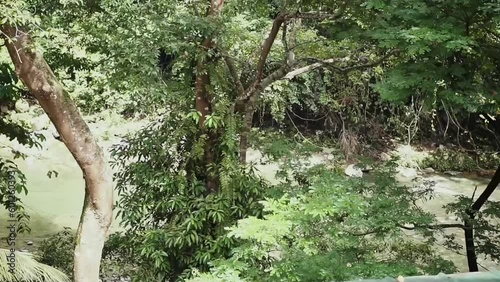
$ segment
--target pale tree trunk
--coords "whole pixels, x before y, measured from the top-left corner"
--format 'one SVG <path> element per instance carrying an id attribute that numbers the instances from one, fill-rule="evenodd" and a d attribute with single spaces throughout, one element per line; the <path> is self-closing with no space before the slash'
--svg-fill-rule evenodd
<path id="1" fill-rule="evenodd" d="M 84 205 L 77 234 L 77 239 L 74 260 L 74 282 L 97 282 L 99 278 L 99 272 L 102 250 L 112 219 L 113 187 L 111 171 L 104 157 L 103 152 L 94 139 L 89 128 L 83 119 L 74 103 L 59 82 L 41 54 L 35 50 L 29 35 L 16 27 L 3 24 L 0 29 L 3 33 L 4 40 L 18 76 L 31 93 L 38 101 L 52 122 L 69 150 L 82 170 L 85 181 L 85 194 Z"/>

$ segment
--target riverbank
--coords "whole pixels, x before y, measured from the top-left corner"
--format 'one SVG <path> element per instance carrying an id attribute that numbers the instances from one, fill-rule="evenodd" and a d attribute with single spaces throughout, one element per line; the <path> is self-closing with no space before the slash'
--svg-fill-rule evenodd
<path id="1" fill-rule="evenodd" d="M 20 159 L 14 160 L 27 177 L 28 195 L 21 197 L 31 217 L 32 234 L 20 234 L 17 239 L 18 243 L 17 247 L 32 252 L 36 251 L 38 243 L 45 238 L 67 227 L 77 229 L 83 202 L 84 192 L 84 183 L 80 169 L 63 143 L 53 136 L 58 134 L 53 127 L 40 116 L 33 119 L 33 129 L 47 137 L 41 143 L 41 148 L 27 148 L 0 136 L 0 144 L 5 144 L 0 150 L 0 156 L 7 158 L 13 158 L 11 150 L 15 149 L 27 155 L 25 160 Z M 383 160 L 395 155 L 399 157 L 399 172 L 396 176 L 400 183 L 410 186 L 417 186 L 426 181 L 434 181 L 435 198 L 422 204 L 422 208 L 436 215 L 440 223 L 454 223 L 455 219 L 447 215 L 443 209 L 443 205 L 452 201 L 459 195 L 471 196 L 477 186 L 476 196 L 486 187 L 488 179 L 474 174 L 463 174 L 456 172 L 445 174 L 437 174 L 426 168 L 419 167 L 419 163 L 428 156 L 428 152 L 416 150 L 410 146 L 397 146 L 394 150 L 381 156 Z M 89 126 L 109 159 L 109 150 L 113 145 L 121 142 L 121 136 L 138 130 L 148 124 L 149 120 L 125 120 L 118 116 L 110 113 L 105 113 L 98 116 L 85 117 Z M 265 178 L 272 183 L 276 183 L 275 174 L 279 167 L 276 163 L 259 164 L 262 159 L 262 154 L 256 150 L 248 150 L 248 160 L 258 163 L 256 167 Z M 436 246 L 443 256 L 455 262 L 461 271 L 467 271 L 465 255 L 448 251 L 444 247 Z M 308 161 L 313 165 L 327 162 L 335 158 L 331 150 L 325 150 L 310 157 Z M 498 269 L 498 263 L 480 259 L 481 264 L 490 270 Z M 118 217 L 111 226 L 111 232 L 121 230 Z M 463 230 L 448 230 L 459 238 L 463 238 Z M 3 209 L 0 213 L 0 220 L 7 223 L 7 214 Z M 50 178 L 46 175 L 50 171 L 56 171 L 59 176 Z M 495 192 L 490 199 L 500 200 L 499 193 Z M 3 228 L 0 232 L 0 237 L 7 236 Z M 407 236 L 413 236 L 416 240 L 421 239 L 409 232 Z M 119 198 L 115 191 L 115 199 Z M 459 243 L 464 243 L 463 239 Z"/>

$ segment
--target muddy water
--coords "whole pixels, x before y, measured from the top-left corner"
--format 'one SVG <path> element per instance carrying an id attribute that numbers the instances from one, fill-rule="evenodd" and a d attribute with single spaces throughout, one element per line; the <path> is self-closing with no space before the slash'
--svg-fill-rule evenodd
<path id="1" fill-rule="evenodd" d="M 45 131 L 48 140 L 43 143 L 44 148 L 40 150 L 34 149 L 27 151 L 30 156 L 27 160 L 16 160 L 20 168 L 27 176 L 29 195 L 21 197 L 31 216 L 32 234 L 20 235 L 17 239 L 19 248 L 33 249 L 41 239 L 60 230 L 64 227 L 77 228 L 82 206 L 84 194 L 84 183 L 81 172 L 71 155 L 63 144 L 52 137 L 49 133 Z M 487 186 L 487 179 L 454 177 L 435 175 L 424 175 L 425 179 L 436 181 L 436 198 L 423 204 L 425 209 L 435 214 L 442 223 L 454 223 L 454 218 L 447 216 L 442 208 L 443 204 L 453 201 L 456 195 L 471 195 L 477 185 L 476 196 Z M 145 122 L 125 126 L 119 125 L 104 130 L 102 125 L 94 124 L 90 125 L 104 149 L 109 149 L 111 145 L 120 141 L 115 134 L 127 131 L 134 131 L 141 127 Z M 459 266 L 461 271 L 466 271 L 466 260 L 464 255 L 450 252 L 438 247 L 440 252 L 446 257 L 452 260 Z M 272 182 L 277 183 L 274 175 L 278 168 L 278 164 L 256 165 L 265 178 Z M 331 158 L 328 154 L 322 154 L 310 158 L 309 163 L 314 164 L 321 163 Z M 480 260 L 481 264 L 491 270 L 500 268 L 496 263 L 485 260 Z M 257 161 L 263 157 L 256 151 L 250 151 L 247 158 L 251 161 Z M 0 208 L 0 227 L 7 224 L 7 213 Z M 410 185 L 414 184 L 409 178 L 399 175 L 399 179 L 403 184 Z M 0 152 L 0 156 L 11 158 L 12 156 L 8 149 L 2 148 Z M 49 178 L 46 173 L 50 170 L 58 171 L 58 178 Z M 115 220 L 112 225 L 112 230 L 119 230 L 119 220 Z M 0 238 L 7 235 L 5 228 L 0 228 Z M 500 199 L 500 194 L 497 192 L 492 195 L 492 199 Z M 27 240 L 35 242 L 34 246 L 27 246 Z M 462 234 L 462 230 L 449 230 L 458 234 Z M 7 140 L 1 139 L 0 144 L 4 144 Z M 416 238 L 412 233 L 407 235 Z M 101 136 L 108 136 L 106 139 Z"/>
<path id="2" fill-rule="evenodd" d="M 482 193 L 488 184 L 490 179 L 469 175 L 462 175 L 454 176 L 434 174 L 426 174 L 415 171 L 414 175 L 407 175 L 404 173 L 398 173 L 395 178 L 403 185 L 410 187 L 418 187 L 425 180 L 432 181 L 436 184 L 433 187 L 435 193 L 433 199 L 419 203 L 423 209 L 436 215 L 437 220 L 441 223 L 462 223 L 457 221 L 455 216 L 446 214 L 442 206 L 455 201 L 456 197 L 460 195 L 469 196 L 475 195 L 474 200 Z M 446 259 L 453 261 L 459 269 L 460 272 L 468 272 L 467 259 L 465 255 L 465 243 L 463 230 L 456 228 L 450 228 L 445 231 L 446 234 L 456 234 L 459 241 L 463 249 L 457 252 L 451 251 L 442 246 L 442 240 L 436 247 L 439 253 Z M 264 177 L 274 183 L 278 182 L 273 177 L 279 167 L 276 163 L 256 166 Z M 491 261 L 482 257 L 478 257 L 478 262 L 480 265 L 480 270 L 499 270 L 500 266 L 498 262 Z M 307 160 L 311 165 L 319 164 L 331 160 L 332 156 L 325 151 L 323 154 L 314 155 Z M 258 163 L 262 160 L 262 155 L 256 151 L 251 151 L 248 155 L 248 160 Z M 490 196 L 490 200 L 500 201 L 500 191 L 497 190 Z M 422 238 L 410 231 L 406 232 L 408 237 L 418 240 Z M 407 171 L 413 169 L 405 169 Z"/>
<path id="3" fill-rule="evenodd" d="M 434 186 L 435 196 L 432 200 L 420 203 L 424 210 L 431 212 L 436 215 L 437 219 L 440 223 L 460 223 L 454 215 L 448 215 L 442 207 L 446 204 L 454 201 L 458 195 L 470 196 L 474 195 L 474 200 L 481 194 L 489 183 L 489 179 L 478 177 L 455 177 L 440 175 L 425 175 L 419 180 L 415 182 L 400 176 L 398 177 L 400 182 L 410 187 L 421 184 L 423 179 L 428 180 L 435 181 L 436 185 Z M 446 234 L 456 234 L 459 243 L 462 247 L 462 250 L 455 252 L 448 250 L 442 246 L 443 241 L 440 239 L 436 246 L 438 251 L 443 257 L 452 261 L 456 264 L 460 272 L 468 272 L 467 259 L 465 255 L 465 242 L 463 230 L 456 228 L 450 228 L 445 231 Z M 498 262 L 492 261 L 482 257 L 478 257 L 478 262 L 480 266 L 480 270 L 499 270 L 500 266 Z M 496 190 L 488 199 L 497 201 L 500 200 L 500 191 Z M 412 238 L 419 239 L 420 237 L 409 231 L 405 233 Z"/>
<path id="4" fill-rule="evenodd" d="M 13 159 L 12 148 L 28 155 L 26 159 L 18 159 L 14 160 L 27 179 L 28 194 L 20 196 L 30 216 L 30 226 L 33 231 L 29 234 L 19 234 L 16 243 L 17 249 L 35 250 L 37 242 L 44 238 L 61 230 L 65 227 L 69 227 L 75 230 L 78 226 L 83 205 L 84 193 L 84 182 L 82 173 L 76 162 L 63 143 L 55 139 L 51 134 L 56 130 L 52 128 L 47 130 L 40 131 L 46 138 L 41 149 L 35 148 L 26 148 L 15 142 L 9 142 L 5 136 L 0 136 L 0 156 L 7 159 Z M 114 144 L 119 143 L 121 139 L 115 135 L 131 132 L 140 128 L 147 122 L 132 122 L 124 126 L 116 124 L 112 126 L 94 123 L 90 123 L 89 127 L 97 137 L 98 141 L 103 148 L 108 159 L 110 158 L 109 149 Z M 8 216 L 7 212 L 2 207 L 0 215 L 0 239 L 7 236 L 6 228 Z M 119 220 L 114 220 L 111 226 L 112 231 L 120 230 Z M 50 178 L 46 174 L 50 171 L 56 171 L 58 175 Z M 0 247 L 6 247 L 5 240 L 0 240 Z M 34 245 L 28 246 L 26 241 L 34 241 Z M 118 194 L 115 190 L 115 200 Z M 114 211 L 116 217 L 117 210 Z"/>

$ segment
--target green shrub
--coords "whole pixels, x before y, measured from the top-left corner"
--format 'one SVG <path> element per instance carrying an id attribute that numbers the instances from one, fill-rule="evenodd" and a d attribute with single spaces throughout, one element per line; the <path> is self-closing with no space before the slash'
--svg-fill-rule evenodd
<path id="1" fill-rule="evenodd" d="M 74 258 L 74 251 L 76 239 L 76 232 L 66 227 L 65 229 L 43 240 L 38 249 L 38 256 L 40 262 L 56 268 L 62 271 L 71 278 L 73 274 Z M 104 245 L 101 264 L 101 277 L 123 276 L 130 273 L 132 268 L 130 261 L 127 260 L 124 254 L 125 250 L 122 244 L 126 238 L 120 233 L 112 233 Z"/>
<path id="2" fill-rule="evenodd" d="M 306 177 L 308 181 L 301 184 L 293 180 L 281 186 L 285 192 L 282 197 L 263 201 L 264 213 L 263 218 L 249 217 L 239 220 L 235 226 L 228 228 L 231 232 L 226 236 L 241 240 L 240 246 L 234 249 L 232 258 L 224 260 L 214 260 L 210 274 L 204 273 L 189 281 L 211 281 L 215 282 L 230 281 L 257 281 L 261 282 L 282 281 L 343 281 L 361 278 L 379 278 L 402 275 L 406 276 L 455 272 L 456 268 L 453 263 L 444 259 L 435 251 L 433 230 L 423 228 L 414 230 L 426 239 L 418 241 L 409 236 L 401 226 L 428 226 L 436 223 L 435 217 L 417 206 L 416 201 L 432 198 L 433 190 L 431 186 L 416 190 L 409 187 L 400 186 L 394 177 L 396 164 L 392 162 L 386 166 L 380 167 L 374 166 L 373 176 L 368 179 L 352 179 L 323 166 L 306 169 L 301 177 Z"/>
<path id="3" fill-rule="evenodd" d="M 65 229 L 43 240 L 38 248 L 39 262 L 49 265 L 58 269 L 62 271 L 69 276 L 72 277 L 74 263 L 73 262 L 75 242 L 76 239 L 75 232 L 69 228 L 65 228 Z"/>
<path id="4" fill-rule="evenodd" d="M 127 232 L 122 242 L 129 249 L 124 249 L 130 261 L 139 261 L 137 272 L 133 274 L 134 281 L 176 281 L 188 276 L 192 268 L 208 270 L 210 260 L 228 257 L 237 244 L 237 240 L 224 236 L 227 232 L 226 228 L 245 216 L 260 216 L 263 208 L 259 203 L 267 189 L 266 182 L 239 163 L 234 125 L 226 123 L 224 129 L 215 129 L 207 134 L 199 130 L 198 124 L 184 114 L 170 113 L 165 116 L 165 120 L 144 128 L 125 142 L 113 148 L 113 154 L 120 171 L 115 175 L 120 198 L 118 205 Z M 210 145 L 211 158 L 208 164 L 205 155 L 209 134 L 218 135 L 218 143 Z M 216 179 L 216 188 L 212 191 L 208 187 L 209 179 Z"/>

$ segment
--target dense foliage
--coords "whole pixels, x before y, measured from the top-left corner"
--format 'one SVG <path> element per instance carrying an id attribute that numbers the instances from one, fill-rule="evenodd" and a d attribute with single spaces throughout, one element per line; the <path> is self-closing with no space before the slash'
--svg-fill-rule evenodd
<path id="1" fill-rule="evenodd" d="M 433 196 L 429 186 L 413 191 L 407 187 L 399 186 L 391 175 L 392 166 L 379 167 L 372 181 L 349 179 L 323 166 L 306 169 L 305 173 L 310 183 L 301 185 L 288 182 L 281 184 L 282 191 L 289 191 L 281 197 L 273 199 L 269 198 L 262 202 L 265 208 L 265 215 L 263 219 L 251 217 L 238 221 L 238 225 L 230 228 L 229 237 L 244 239 L 245 243 L 234 250 L 231 259 L 214 261 L 212 275 L 203 275 L 191 281 L 228 281 L 226 275 L 234 275 L 234 281 L 341 281 L 365 277 L 407 276 L 425 273 L 453 272 L 455 269 L 452 263 L 439 257 L 430 246 L 428 241 L 419 242 L 409 239 L 399 226 L 406 225 L 426 225 L 434 223 L 434 217 L 415 205 L 415 201 Z"/>
<path id="2" fill-rule="evenodd" d="M 349 162 L 370 150 L 386 148 L 391 137 L 407 142 L 452 142 L 463 148 L 464 155 L 439 152 L 426 162 L 438 170 L 494 169 L 499 156 L 469 153 L 479 149 L 491 152 L 500 148 L 500 112 L 498 91 L 500 87 L 500 4 L 496 1 L 426 1 L 402 0 L 336 1 L 332 0 L 274 1 L 116 1 L 8 0 L 0 4 L 0 23 L 27 27 L 52 69 L 85 114 L 108 110 L 130 117 L 140 114 L 159 119 L 112 148 L 115 178 L 120 196 L 117 206 L 126 232 L 113 236 L 105 248 L 104 257 L 130 264 L 135 281 L 173 281 L 189 278 L 199 281 L 321 281 L 445 272 L 455 271 L 455 265 L 436 254 L 433 247 L 441 227 L 420 205 L 432 196 L 432 185 L 414 190 L 396 183 L 394 162 L 374 169 L 368 179 L 348 179 L 340 173 L 339 158 L 328 166 L 304 167 L 301 154 L 322 151 L 321 145 L 334 143 Z M 24 101 L 29 95 L 13 71 L 4 48 L 0 50 L 0 102 L 8 108 L 0 117 L 0 133 L 27 146 L 36 145 L 37 135 L 26 130 L 28 125 L 9 120 L 7 112 L 16 109 L 16 101 Z M 498 259 L 498 241 L 493 222 L 498 215 L 497 204 L 493 202 L 476 219 L 477 252 Z M 259 176 L 246 154 L 251 146 L 279 165 L 282 182 L 272 185 Z M 73 240 L 64 234 L 63 241 L 45 242 L 42 260 L 61 267 L 71 254 L 50 257 L 48 249 Z M 9 169 L 19 174 L 17 192 L 27 191 L 25 180 L 12 162 L 0 159 L 0 174 L 4 180 Z M 472 201 L 461 197 L 458 202 L 447 206 L 449 212 L 466 221 L 465 211 Z M 271 129 L 266 138 L 252 132 L 252 126 Z M 417 241 L 406 237 L 406 231 L 421 233 L 425 240 Z M 454 238 L 448 238 L 447 247 L 457 250 Z M 7 183 L 0 186 L 4 206 Z M 301 137 L 297 139 L 282 138 L 289 132 Z"/>
<path id="3" fill-rule="evenodd" d="M 122 243 L 133 247 L 130 253 L 130 260 L 137 260 L 140 271 L 134 281 L 170 280 L 183 275 L 192 267 L 205 268 L 212 259 L 227 256 L 236 245 L 235 239 L 222 236 L 225 232 L 224 228 L 239 219 L 249 216 L 260 216 L 261 208 L 258 202 L 262 197 L 267 184 L 252 172 L 240 167 L 235 152 L 235 139 L 230 130 L 226 130 L 219 145 L 211 150 L 221 151 L 221 159 L 214 164 L 219 167 L 207 167 L 203 165 L 206 135 L 200 134 L 196 122 L 189 116 L 171 113 L 165 115 L 165 119 L 144 129 L 128 139 L 126 144 L 116 146 L 113 150 L 120 170 L 117 183 L 121 198 L 118 204 L 124 225 L 129 231 Z M 206 190 L 209 174 L 216 170 L 220 176 L 216 192 Z"/>

